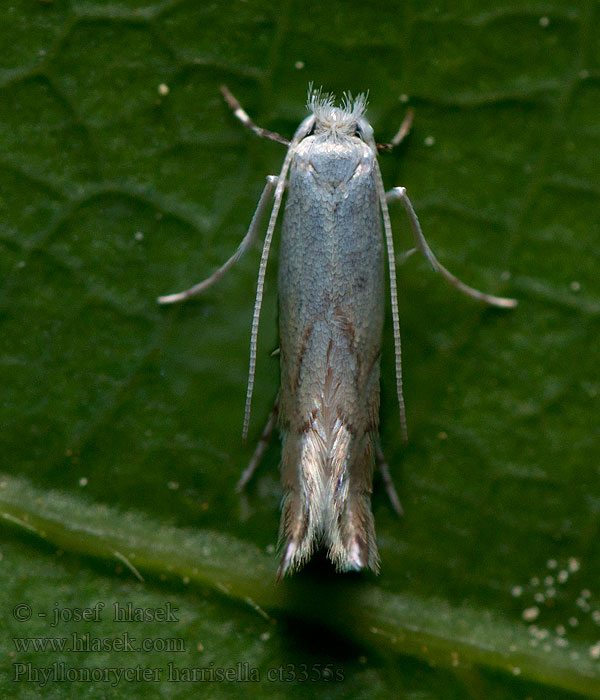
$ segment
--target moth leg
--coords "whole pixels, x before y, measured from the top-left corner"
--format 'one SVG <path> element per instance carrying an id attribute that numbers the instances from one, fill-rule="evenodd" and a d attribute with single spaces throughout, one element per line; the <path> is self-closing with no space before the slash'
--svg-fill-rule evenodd
<path id="1" fill-rule="evenodd" d="M 403 516 L 404 512 L 400 501 L 386 461 L 381 447 L 378 443 L 376 446 L 376 462 L 382 476 L 389 499 L 393 508 L 399 516 Z"/>
<path id="2" fill-rule="evenodd" d="M 411 107 L 407 112 L 405 117 L 393 139 L 389 143 L 377 144 L 377 148 L 379 152 L 384 151 L 390 151 L 401 143 L 409 133 L 412 126 L 414 115 L 414 111 Z"/>
<path id="3" fill-rule="evenodd" d="M 408 197 L 404 187 L 396 187 L 386 193 L 386 201 L 400 200 L 406 209 L 409 219 L 417 249 L 424 255 L 434 270 L 442 274 L 448 282 L 460 291 L 477 300 L 502 308 L 511 308 L 516 306 L 518 302 L 513 299 L 494 296 L 475 289 L 465 284 L 445 268 L 437 259 L 431 250 L 423 234 L 416 214 Z"/>
<path id="4" fill-rule="evenodd" d="M 237 100 L 225 85 L 221 85 L 220 89 L 226 101 L 236 116 L 244 125 L 250 129 L 260 137 L 278 142 L 286 146 L 290 146 L 290 141 L 279 134 L 260 127 L 255 124 Z"/>
<path id="5" fill-rule="evenodd" d="M 419 252 L 417 248 L 412 248 L 398 255 L 397 261 L 397 265 L 401 265 L 405 263 L 411 256 L 417 252 Z"/>
<path id="6" fill-rule="evenodd" d="M 184 301 L 204 291 L 213 284 L 221 279 L 225 274 L 254 243 L 261 221 L 261 219 L 269 203 L 269 200 L 278 182 L 279 178 L 276 176 L 267 176 L 267 181 L 260 198 L 249 228 L 246 235 L 239 245 L 235 253 L 218 269 L 209 277 L 201 282 L 184 291 L 178 293 L 157 297 L 158 304 L 169 304 Z"/>
<path id="7" fill-rule="evenodd" d="M 258 466 L 267 448 L 277 420 L 279 404 L 279 396 L 277 396 L 260 439 L 256 446 L 255 450 L 249 463 L 242 473 L 239 479 L 235 489 L 237 493 L 241 493 L 252 477 Z"/>

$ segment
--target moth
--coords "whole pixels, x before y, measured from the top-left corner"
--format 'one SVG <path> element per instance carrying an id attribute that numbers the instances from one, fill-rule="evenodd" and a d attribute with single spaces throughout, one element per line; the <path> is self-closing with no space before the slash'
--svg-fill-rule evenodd
<path id="1" fill-rule="evenodd" d="M 396 146 L 410 130 L 411 112 L 390 144 L 378 146 L 366 117 L 367 97 L 346 95 L 338 107 L 334 96 L 309 87 L 307 115 L 290 140 L 256 125 L 225 86 L 220 89 L 237 117 L 259 136 L 280 142 L 288 148 L 279 174 L 268 178 L 248 231 L 234 255 L 207 279 L 183 292 L 158 298 L 161 304 L 183 301 L 201 292 L 220 279 L 254 243 L 262 218 L 274 197 L 261 257 L 251 334 L 250 363 L 243 432 L 247 436 L 256 365 L 257 336 L 269 250 L 285 191 L 278 274 L 281 383 L 278 398 L 249 466 L 242 475 L 237 488 L 243 488 L 258 464 L 277 421 L 282 435 L 281 478 L 283 489 L 280 541 L 282 552 L 278 578 L 303 566 L 317 548 L 323 548 L 339 572 L 369 568 L 378 573 L 379 561 L 371 503 L 373 471 L 377 461 L 394 508 L 401 513 L 401 506 L 378 442 L 380 360 L 384 319 L 385 247 L 387 254 L 395 351 L 396 379 L 402 437 L 406 440 L 406 422 L 402 388 L 401 350 L 395 256 L 388 207 L 390 201 L 399 200 L 406 210 L 413 234 L 416 250 L 457 289 L 482 302 L 504 308 L 514 307 L 517 301 L 485 294 L 464 284 L 439 263 L 427 243 L 404 186 L 385 192 L 377 157 L 378 151 Z"/>

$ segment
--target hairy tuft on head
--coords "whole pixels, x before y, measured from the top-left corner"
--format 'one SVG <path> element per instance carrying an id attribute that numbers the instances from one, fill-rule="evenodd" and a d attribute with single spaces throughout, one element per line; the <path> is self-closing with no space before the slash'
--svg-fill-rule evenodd
<path id="1" fill-rule="evenodd" d="M 335 94 L 322 92 L 322 88 L 314 89 L 311 82 L 308 91 L 307 109 L 315 115 L 315 133 L 332 132 L 344 135 L 354 135 L 358 121 L 365 116 L 368 100 L 368 93 L 361 93 L 354 99 L 350 93 L 344 93 L 340 106 L 335 107 Z"/>

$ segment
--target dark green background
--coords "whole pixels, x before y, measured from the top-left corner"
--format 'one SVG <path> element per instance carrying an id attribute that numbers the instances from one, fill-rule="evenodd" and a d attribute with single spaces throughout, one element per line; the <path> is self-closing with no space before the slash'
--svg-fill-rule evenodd
<path id="1" fill-rule="evenodd" d="M 581 1 L 525 5 L 494 2 L 249 2 L 18 0 L 3 4 L 0 22 L 0 358 L 2 470 L 42 498 L 61 501 L 65 529 L 85 522 L 85 502 L 117 506 L 120 515 L 143 513 L 146 549 L 165 525 L 229 535 L 273 559 L 279 519 L 278 440 L 274 440 L 244 502 L 232 490 L 267 417 L 278 387 L 276 296 L 277 243 L 269 262 L 249 444 L 240 439 L 258 251 L 250 252 L 220 284 L 186 306 L 160 309 L 154 298 L 184 288 L 208 275 L 233 252 L 246 231 L 266 175 L 278 173 L 285 150 L 244 130 L 223 102 L 217 87 L 225 81 L 258 123 L 290 137 L 303 116 L 308 81 L 337 93 L 370 90 L 369 117 L 379 141 L 390 140 L 410 104 L 416 109 L 413 132 L 397 152 L 380 157 L 386 187 L 406 185 L 433 251 L 456 275 L 478 288 L 520 299 L 515 311 L 488 310 L 457 293 L 415 257 L 398 270 L 409 444 L 402 447 L 395 399 L 391 326 L 386 327 L 382 380 L 381 439 L 407 515 L 398 522 L 377 479 L 373 503 L 382 563 L 382 575 L 365 583 L 401 600 L 413 596 L 424 609 L 448 605 L 491 614 L 509 628 L 525 629 L 521 616 L 539 591 L 554 588 L 535 623 L 549 635 L 530 650 L 541 669 L 541 685 L 475 666 L 436 671 L 426 661 L 448 666 L 447 660 L 383 650 L 333 618 L 324 628 L 286 610 L 285 590 L 272 623 L 219 590 L 225 578 L 186 588 L 166 571 L 141 584 L 116 564 L 68 554 L 12 529 L 2 531 L 3 694 L 19 697 L 213 697 L 254 697 L 565 698 L 542 683 L 551 666 L 544 642 L 567 657 L 574 647 L 585 659 L 600 633 L 594 611 L 600 608 L 598 394 L 599 323 L 598 246 L 600 60 L 598 3 Z M 242 660 L 263 671 L 289 664 L 331 664 L 343 670 L 344 682 L 186 685 L 126 684 L 114 688 L 58 684 L 41 689 L 10 680 L 15 659 L 49 666 L 52 654 L 16 654 L 11 637 L 54 634 L 42 620 L 16 625 L 10 610 L 24 598 L 38 610 L 116 600 L 155 607 L 170 599 L 186 613 L 180 626 L 147 625 L 144 636 L 183 636 L 189 646 L 184 665 L 229 667 Z M 312 581 L 315 606 L 329 607 L 328 597 L 348 584 L 321 565 L 298 575 Z M 165 665 L 168 655 L 120 657 L 67 657 L 71 666 Z M 412 246 L 402 207 L 394 206 L 391 217 L 398 252 Z M 567 569 L 571 557 L 580 565 L 565 583 L 544 584 L 545 577 Z M 224 569 L 243 577 L 237 555 L 223 548 Z M 449 622 L 444 632 L 450 645 L 470 635 Z M 113 637 L 118 631 L 107 621 L 90 633 Z M 34 507 L 34 499 L 21 495 L 23 513 Z M 508 650 L 508 640 L 489 641 Z M 85 537 L 74 550 L 86 552 Z"/>

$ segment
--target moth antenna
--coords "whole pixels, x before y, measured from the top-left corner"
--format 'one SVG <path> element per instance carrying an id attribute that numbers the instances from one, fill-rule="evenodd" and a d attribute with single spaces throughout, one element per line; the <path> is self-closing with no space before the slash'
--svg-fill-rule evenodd
<path id="1" fill-rule="evenodd" d="M 249 370 L 242 436 L 243 442 L 247 438 L 249 426 L 256 365 L 258 331 L 263 294 L 267 263 L 274 230 L 282 200 L 287 174 L 293 154 L 293 141 L 284 160 L 275 192 L 273 205 L 266 234 L 264 240 L 259 270 L 251 333 Z"/>
<path id="2" fill-rule="evenodd" d="M 401 341 L 396 276 L 394 245 L 389 214 L 381 172 L 377 160 L 375 160 L 376 183 L 384 225 L 389 270 L 391 303 L 395 353 L 395 362 L 396 384 L 400 416 L 401 436 L 404 443 L 408 442 L 407 426 L 405 404 L 403 394 L 402 363 Z"/>

